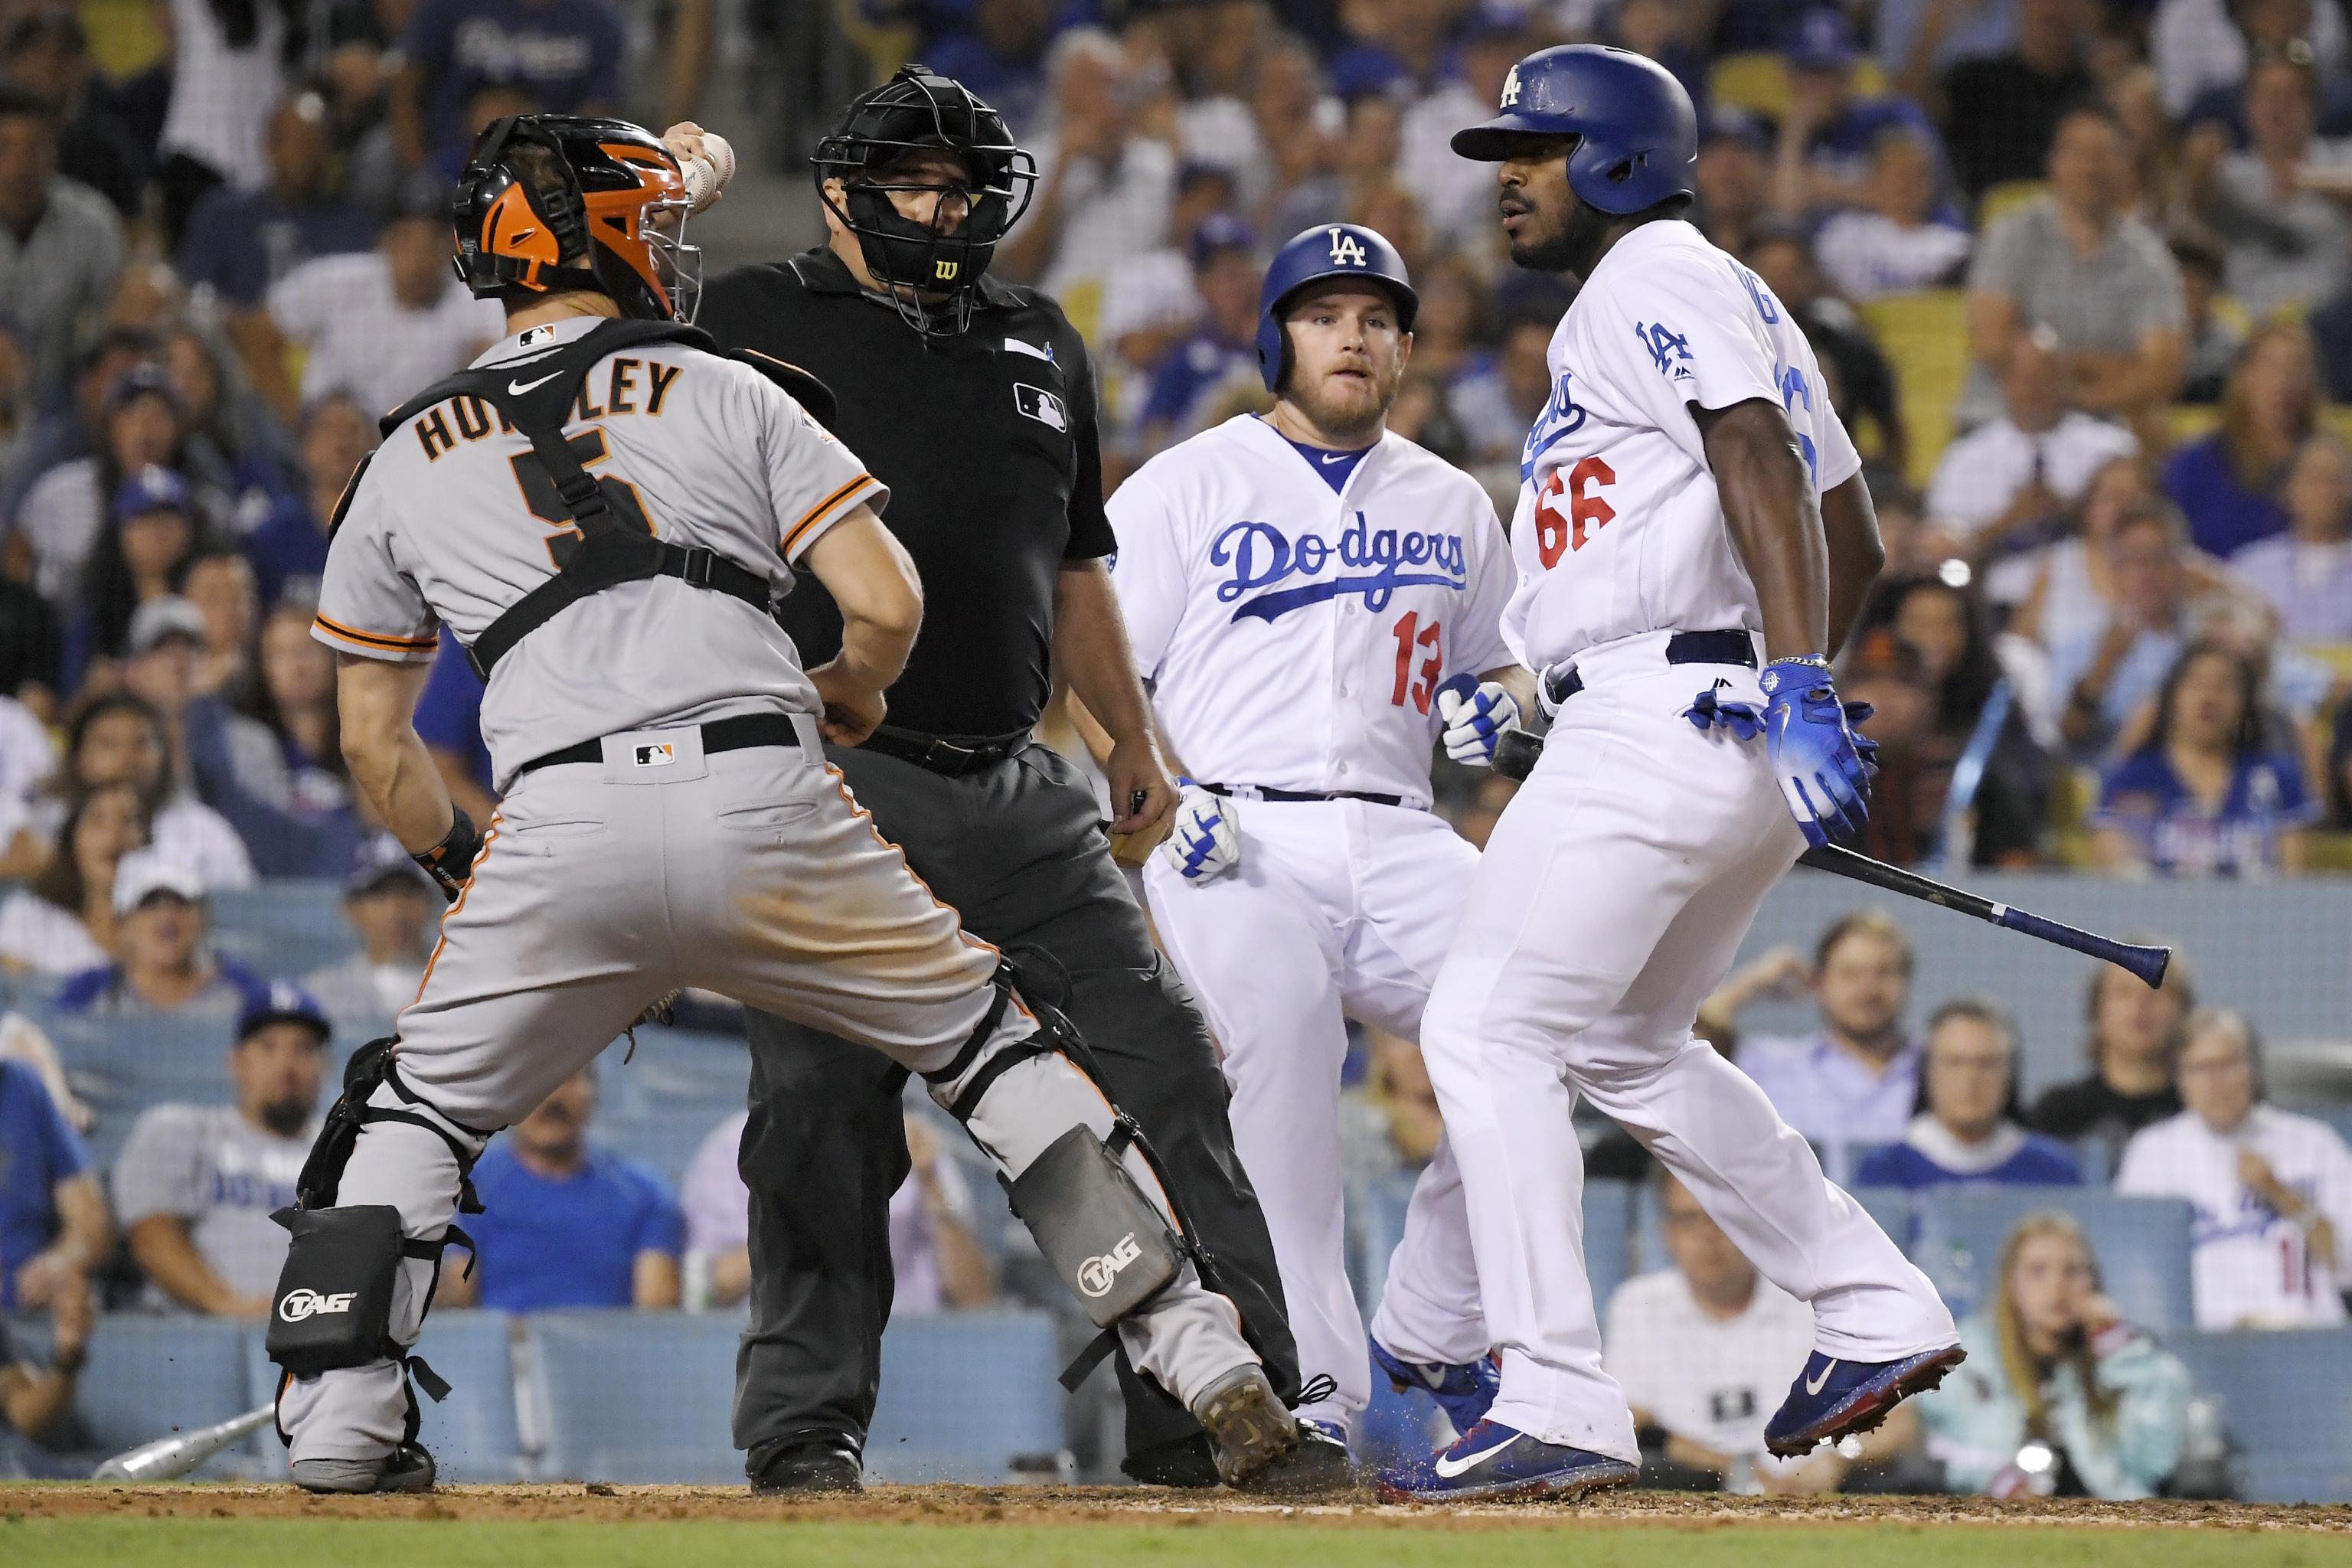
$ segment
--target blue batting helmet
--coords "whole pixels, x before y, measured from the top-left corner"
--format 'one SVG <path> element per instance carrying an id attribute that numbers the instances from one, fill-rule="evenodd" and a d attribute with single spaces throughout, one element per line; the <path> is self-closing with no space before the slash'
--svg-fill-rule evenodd
<path id="1" fill-rule="evenodd" d="M 1496 119 L 1455 132 L 1450 144 L 1456 154 L 1477 162 L 1500 162 L 1511 155 L 1516 142 L 1529 136 L 1574 136 L 1579 141 L 1568 153 L 1568 184 L 1582 203 L 1608 213 L 1622 215 L 1641 211 L 1674 195 L 1695 194 L 1697 129 L 1694 106 L 1686 90 L 1668 70 L 1643 56 L 1613 47 L 1579 44 L 1546 48 L 1517 62 L 1504 83 Z"/>
<path id="2" fill-rule="evenodd" d="M 1256 346 L 1262 375 L 1268 391 L 1278 393 L 1288 348 L 1281 317 L 1288 300 L 1308 285 L 1338 278 L 1360 277 L 1383 285 L 1395 298 L 1401 331 L 1411 332 L 1419 304 L 1403 259 L 1392 245 L 1375 230 L 1357 225 L 1335 224 L 1308 228 L 1288 241 L 1274 256 L 1262 284 Z"/>

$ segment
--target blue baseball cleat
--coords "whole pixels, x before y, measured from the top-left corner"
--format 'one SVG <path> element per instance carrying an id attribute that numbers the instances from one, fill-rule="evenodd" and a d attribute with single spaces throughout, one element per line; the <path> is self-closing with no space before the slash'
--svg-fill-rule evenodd
<path id="1" fill-rule="evenodd" d="M 1377 1495 L 1386 1502 L 1427 1503 L 1484 1500 L 1574 1500 L 1592 1491 L 1630 1484 L 1639 1477 L 1637 1465 L 1568 1446 L 1543 1442 L 1514 1428 L 1490 1420 L 1481 1420 L 1448 1447 L 1433 1455 L 1382 1469 L 1375 1481 Z"/>
<path id="2" fill-rule="evenodd" d="M 1767 1426 L 1766 1447 L 1773 1456 L 1787 1458 L 1803 1455 L 1822 1442 L 1875 1428 L 1903 1398 L 1937 1387 L 1948 1372 L 1965 1360 L 1965 1352 L 1956 1345 L 1888 1362 L 1866 1363 L 1839 1360 L 1814 1351 L 1783 1404 Z"/>
<path id="3" fill-rule="evenodd" d="M 1456 1434 L 1465 1433 L 1485 1418 L 1499 1390 L 1499 1367 L 1492 1354 L 1466 1363 L 1420 1363 L 1402 1360 L 1375 1340 L 1370 1343 L 1373 1361 L 1398 1393 L 1416 1388 L 1430 1394 L 1446 1415 Z"/>

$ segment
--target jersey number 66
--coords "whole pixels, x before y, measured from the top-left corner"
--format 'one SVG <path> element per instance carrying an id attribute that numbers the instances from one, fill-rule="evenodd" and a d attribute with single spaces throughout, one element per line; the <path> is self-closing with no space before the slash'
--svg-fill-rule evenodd
<path id="1" fill-rule="evenodd" d="M 1590 535 L 1611 521 L 1617 515 L 1612 506 L 1594 491 L 1615 482 L 1616 477 L 1611 466 L 1599 456 L 1587 456 L 1567 469 L 1555 469 L 1537 501 L 1535 515 L 1538 557 L 1544 569 L 1553 568 L 1565 552 L 1582 549 Z M 1560 510 L 1564 492 L 1568 505 L 1565 516 Z"/>

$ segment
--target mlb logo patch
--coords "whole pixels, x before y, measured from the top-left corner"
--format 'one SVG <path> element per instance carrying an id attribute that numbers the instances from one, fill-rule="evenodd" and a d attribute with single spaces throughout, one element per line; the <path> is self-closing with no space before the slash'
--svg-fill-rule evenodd
<path id="1" fill-rule="evenodd" d="M 1021 414 L 1047 425 L 1057 431 L 1067 433 L 1069 426 L 1064 404 L 1055 393 L 1028 384 L 1016 383 L 1014 388 L 1016 406 Z"/>
<path id="2" fill-rule="evenodd" d="M 664 767 L 673 765 L 676 760 L 674 743 L 640 743 L 634 748 L 635 765 L 641 768 Z"/>

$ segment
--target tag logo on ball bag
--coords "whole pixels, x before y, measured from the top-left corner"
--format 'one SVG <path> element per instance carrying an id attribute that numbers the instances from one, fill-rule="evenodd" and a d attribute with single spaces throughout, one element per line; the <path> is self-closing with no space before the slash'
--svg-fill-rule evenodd
<path id="1" fill-rule="evenodd" d="M 1057 431 L 1067 432 L 1069 426 L 1065 407 L 1060 398 L 1050 391 L 1027 384 L 1016 383 L 1013 388 L 1018 410 L 1021 414 L 1047 425 Z"/>
<path id="2" fill-rule="evenodd" d="M 1090 1299 L 1098 1299 L 1108 1294 L 1114 1286 L 1118 1273 L 1139 1258 L 1141 1250 L 1133 1232 L 1129 1232 L 1108 1253 L 1087 1258 L 1077 1269 L 1077 1282 L 1083 1293 Z"/>
<path id="3" fill-rule="evenodd" d="M 348 1292 L 322 1294 L 307 1288 L 299 1288 L 286 1296 L 278 1307 L 278 1317 L 289 1323 L 299 1322 L 316 1315 L 341 1314 L 351 1310 L 355 1293 Z"/>

